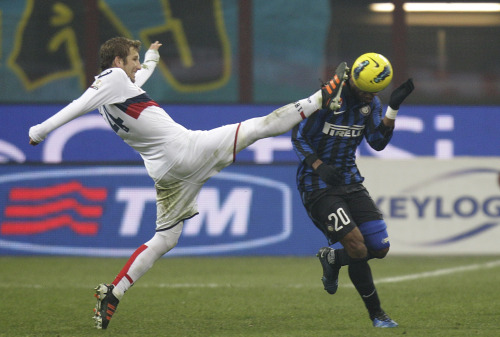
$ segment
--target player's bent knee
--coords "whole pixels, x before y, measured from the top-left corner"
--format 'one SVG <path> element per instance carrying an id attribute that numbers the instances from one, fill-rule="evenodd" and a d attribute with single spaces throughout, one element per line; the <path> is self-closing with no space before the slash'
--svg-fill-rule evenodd
<path id="1" fill-rule="evenodd" d="M 179 236 L 175 235 L 167 235 L 164 237 L 163 246 L 164 244 L 163 250 L 164 248 L 164 254 L 171 250 L 172 249 L 176 246 L 178 242 Z M 171 234 L 167 232 L 166 234 Z"/>
<path id="2" fill-rule="evenodd" d="M 175 247 L 177 244 L 182 231 L 183 222 L 175 227 L 165 231 L 156 232 L 154 237 L 148 242 L 148 246 L 154 249 L 159 253 L 163 255 Z"/>
<path id="3" fill-rule="evenodd" d="M 359 240 L 351 238 L 344 238 L 341 242 L 341 243 L 344 247 L 351 258 L 360 259 L 366 257 L 367 253 L 367 248 L 362 240 Z"/>
<path id="4" fill-rule="evenodd" d="M 370 255 L 378 259 L 383 259 L 387 255 L 389 251 L 389 247 L 379 250 L 370 250 Z"/>
<path id="5" fill-rule="evenodd" d="M 390 244 L 386 225 L 384 220 L 376 220 L 364 223 L 360 225 L 360 230 L 363 235 L 366 244 L 371 254 L 375 257 L 381 258 L 385 256 L 389 250 Z M 371 252 L 378 252 L 376 255 Z"/>

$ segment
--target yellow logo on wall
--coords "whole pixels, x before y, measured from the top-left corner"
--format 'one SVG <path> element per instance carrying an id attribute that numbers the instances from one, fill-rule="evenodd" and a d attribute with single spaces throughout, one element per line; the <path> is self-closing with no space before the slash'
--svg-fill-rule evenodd
<path id="1" fill-rule="evenodd" d="M 90 74 L 97 73 L 97 69 L 92 69 L 96 59 L 88 59 L 99 55 L 88 54 L 88 43 L 94 44 L 97 50 L 99 44 L 114 36 L 124 36 L 133 39 L 132 35 L 122 22 L 127 18 L 118 18 L 104 0 L 97 0 L 97 12 L 90 16 L 87 2 L 64 0 L 27 0 L 23 14 L 16 31 L 14 46 L 7 62 L 9 66 L 20 79 L 28 92 L 44 86 L 50 82 L 67 78 L 77 78 L 80 88 L 84 89 L 89 82 Z M 160 71 L 169 84 L 178 92 L 196 92 L 213 90 L 223 86 L 228 82 L 231 71 L 231 56 L 229 39 L 225 27 L 221 0 L 200 1 L 194 0 L 159 0 L 163 13 L 164 24 L 157 26 L 145 26 L 140 32 L 140 36 L 146 48 L 153 41 L 159 40 L 164 46 L 161 50 Z M 89 22 L 96 27 L 97 36 L 88 35 Z"/>
<path id="2" fill-rule="evenodd" d="M 229 39 L 225 27 L 221 0 L 202 1 L 190 0 L 179 1 L 161 0 L 165 20 L 164 24 L 156 27 L 145 29 L 141 32 L 141 38 L 148 45 L 154 41 L 161 41 L 165 47 L 161 49 L 160 69 L 171 85 L 179 92 L 190 92 L 214 90 L 226 84 L 229 79 L 231 71 L 231 55 Z"/>

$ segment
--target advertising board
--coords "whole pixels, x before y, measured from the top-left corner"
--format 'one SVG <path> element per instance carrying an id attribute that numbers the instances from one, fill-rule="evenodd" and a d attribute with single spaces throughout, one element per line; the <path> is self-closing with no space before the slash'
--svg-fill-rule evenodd
<path id="1" fill-rule="evenodd" d="M 392 142 L 381 152 L 374 151 L 364 141 L 358 149 L 358 157 L 373 157 L 393 159 L 406 159 L 424 156 L 439 158 L 452 158 L 462 156 L 500 156 L 497 127 L 500 122 L 499 107 L 410 106 L 403 106 L 398 116 Z M 141 157 L 120 139 L 97 112 L 92 112 L 68 123 L 50 134 L 44 142 L 35 148 L 28 144 L 28 131 L 30 127 L 43 121 L 59 110 L 62 106 L 45 105 L 39 106 L 1 106 L 0 113 L 3 122 L 0 126 L 0 162 L 10 162 L 21 163 L 28 162 L 51 163 L 82 162 L 141 162 Z M 175 121 L 192 130 L 205 130 L 265 115 L 277 108 L 277 106 L 225 105 L 164 105 L 163 107 Z M 237 155 L 237 162 L 265 164 L 297 162 L 297 157 L 292 148 L 289 132 L 283 135 L 258 141 Z"/>
<path id="2" fill-rule="evenodd" d="M 142 166 L 118 166 L 62 165 L 0 165 L 0 254 L 32 254 L 98 256 L 129 256 L 137 247 L 151 238 L 154 233 L 156 214 L 154 185 Z M 382 160 L 374 158 L 360 158 L 358 165 L 366 179 L 365 184 L 382 211 L 388 225 L 392 254 L 500 254 L 500 188 L 498 184 L 500 158 L 468 158 L 437 160 L 433 158 L 424 158 L 397 160 Z M 313 256 L 320 247 L 326 245 L 326 240 L 307 217 L 295 186 L 295 165 L 233 165 L 209 180 L 200 193 L 198 200 L 199 215 L 187 220 L 178 246 L 170 252 L 168 256 L 185 255 L 288 255 Z"/>

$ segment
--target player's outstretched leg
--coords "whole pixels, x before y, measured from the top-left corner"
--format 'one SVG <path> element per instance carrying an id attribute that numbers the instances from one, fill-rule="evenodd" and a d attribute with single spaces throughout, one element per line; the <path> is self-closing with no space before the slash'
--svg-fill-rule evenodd
<path id="1" fill-rule="evenodd" d="M 342 62 L 336 69 L 335 74 L 331 80 L 325 83 L 321 86 L 322 100 L 322 109 L 328 109 L 333 111 L 337 111 L 341 106 L 340 96 L 344 82 L 348 79 L 348 74 L 349 69 L 346 62 Z"/>
<path id="2" fill-rule="evenodd" d="M 337 110 L 341 107 L 340 96 L 343 84 L 347 78 L 348 69 L 346 63 L 342 62 L 337 68 L 334 76 L 330 81 L 322 85 L 320 89 L 309 97 L 284 106 L 277 109 L 265 116 L 250 119 L 242 122 L 238 130 L 235 153 L 237 153 L 255 142 L 263 138 L 278 136 L 290 130 L 296 125 L 304 120 L 320 109 L 328 109 Z"/>
<path id="3" fill-rule="evenodd" d="M 98 329 L 106 329 L 120 301 L 113 295 L 112 290 L 115 287 L 111 284 L 99 284 L 95 289 L 95 295 L 94 295 L 97 299 L 97 303 L 94 312 L 95 327 Z"/>
<path id="4" fill-rule="evenodd" d="M 316 256 L 318 257 L 323 269 L 323 273 L 322 280 L 325 290 L 330 294 L 335 294 L 337 290 L 338 286 L 338 278 L 339 272 L 341 265 L 335 261 L 335 250 L 329 247 L 322 247 L 318 252 Z"/>
<path id="5" fill-rule="evenodd" d="M 374 327 L 385 328 L 393 328 L 398 326 L 398 323 L 397 323 L 393 320 L 382 310 L 375 314 L 371 317 L 373 324 Z"/>

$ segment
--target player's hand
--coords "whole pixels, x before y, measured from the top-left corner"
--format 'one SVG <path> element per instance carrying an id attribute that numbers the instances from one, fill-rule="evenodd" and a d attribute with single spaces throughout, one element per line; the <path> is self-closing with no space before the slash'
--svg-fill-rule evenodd
<path id="1" fill-rule="evenodd" d="M 344 178 L 339 170 L 332 166 L 326 164 L 314 153 L 310 153 L 304 160 L 305 164 L 311 167 L 320 177 L 323 181 L 329 185 L 344 185 Z"/>
<path id="2" fill-rule="evenodd" d="M 160 41 L 155 41 L 155 42 L 151 44 L 149 49 L 152 50 L 158 50 L 162 45 L 162 44 L 158 42 Z"/>
<path id="3" fill-rule="evenodd" d="M 394 90 L 391 94 L 389 101 L 389 106 L 394 110 L 398 110 L 403 101 L 409 96 L 414 89 L 414 86 L 413 81 L 411 78 Z"/>
<path id="4" fill-rule="evenodd" d="M 35 146 L 39 144 L 40 143 L 36 142 L 30 138 L 29 143 L 30 145 Z"/>
<path id="5" fill-rule="evenodd" d="M 342 175 L 339 170 L 332 166 L 323 163 L 317 167 L 316 171 L 322 180 L 329 185 L 336 186 L 345 184 L 344 183 L 344 179 Z"/>

